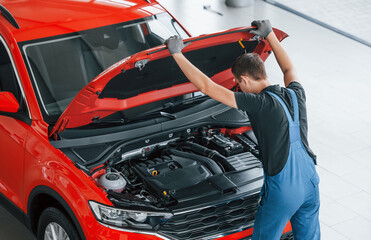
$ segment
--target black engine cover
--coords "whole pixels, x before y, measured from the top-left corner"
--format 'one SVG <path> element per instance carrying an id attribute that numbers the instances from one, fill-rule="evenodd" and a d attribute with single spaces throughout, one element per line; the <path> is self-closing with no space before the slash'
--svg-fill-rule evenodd
<path id="1" fill-rule="evenodd" d="M 194 185 L 204 180 L 212 175 L 209 170 L 200 163 L 194 160 L 173 155 L 170 155 L 170 158 L 158 158 L 135 165 L 134 169 L 136 172 L 144 182 L 149 191 L 158 197 L 165 197 L 169 194 L 173 195 L 178 189 Z"/>

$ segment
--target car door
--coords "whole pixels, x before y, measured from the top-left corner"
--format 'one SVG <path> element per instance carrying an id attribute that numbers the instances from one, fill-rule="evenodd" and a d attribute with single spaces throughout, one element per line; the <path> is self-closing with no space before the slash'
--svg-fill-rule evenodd
<path id="1" fill-rule="evenodd" d="M 5 202 L 12 206 L 16 205 L 18 208 L 23 209 L 22 203 L 23 191 L 24 151 L 25 140 L 30 126 L 30 121 L 25 121 L 24 118 L 29 120 L 29 113 L 20 81 L 8 46 L 2 36 L 0 36 L 0 91 L 5 92 L 9 92 L 14 95 L 20 106 L 18 112 L 14 113 L 10 113 L 5 111 L 0 111 L 0 198 L 5 198 Z"/>

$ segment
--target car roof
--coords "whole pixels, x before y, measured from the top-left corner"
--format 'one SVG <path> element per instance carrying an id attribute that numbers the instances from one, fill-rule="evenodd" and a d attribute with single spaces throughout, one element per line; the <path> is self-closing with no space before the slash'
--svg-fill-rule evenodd
<path id="1" fill-rule="evenodd" d="M 8 1 L 0 0 L 0 4 L 4 6 L 13 16 L 21 28 L 17 29 L 13 26 L 2 16 L 0 18 L 3 24 L 7 26 L 9 30 L 15 38 L 17 42 L 27 41 L 42 38 L 65 34 L 83 30 L 125 22 L 154 15 L 165 11 L 156 1 L 134 0 L 98 0 L 94 1 L 80 0 L 34 0 Z"/>

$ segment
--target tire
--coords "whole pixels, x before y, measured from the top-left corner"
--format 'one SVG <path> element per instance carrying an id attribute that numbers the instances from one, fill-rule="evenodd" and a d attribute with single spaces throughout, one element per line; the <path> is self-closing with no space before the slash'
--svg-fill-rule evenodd
<path id="1" fill-rule="evenodd" d="M 70 220 L 66 216 L 66 215 L 59 210 L 53 207 L 49 207 L 43 211 L 38 222 L 37 237 L 38 240 L 50 240 L 48 239 L 55 240 L 80 240 L 79 234 L 78 234 L 76 229 Z"/>

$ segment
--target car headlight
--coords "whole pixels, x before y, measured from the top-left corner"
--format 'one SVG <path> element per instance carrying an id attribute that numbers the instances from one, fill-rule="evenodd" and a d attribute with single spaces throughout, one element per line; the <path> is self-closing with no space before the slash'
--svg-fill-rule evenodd
<path id="1" fill-rule="evenodd" d="M 102 223 L 113 226 L 117 227 L 126 228 L 143 229 L 148 230 L 152 229 L 159 224 L 165 222 L 174 215 L 168 212 L 159 212 L 139 211 L 129 210 L 116 208 L 104 205 L 98 203 L 93 201 L 89 201 L 89 204 L 97 220 Z"/>

